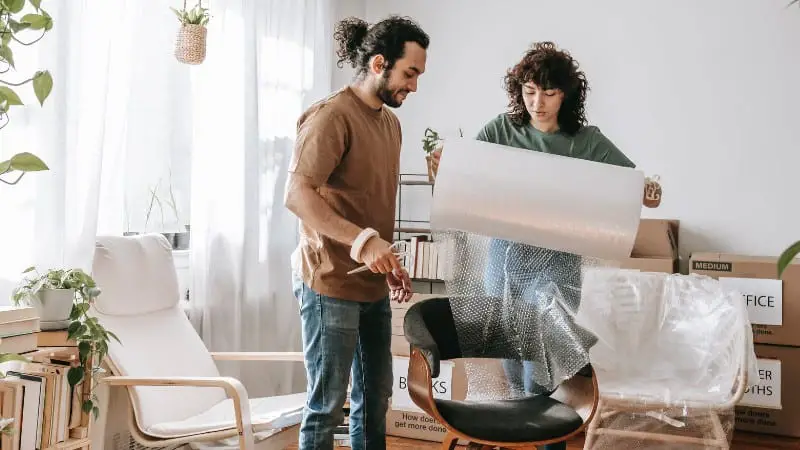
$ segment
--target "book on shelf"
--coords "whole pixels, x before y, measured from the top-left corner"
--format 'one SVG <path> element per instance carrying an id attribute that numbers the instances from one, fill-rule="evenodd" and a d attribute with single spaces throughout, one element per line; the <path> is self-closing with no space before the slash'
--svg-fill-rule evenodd
<path id="1" fill-rule="evenodd" d="M 14 362 L 5 364 L 13 368 L 6 369 L 6 377 L 0 380 L 0 394 L 2 398 L 0 414 L 6 418 L 13 418 L 13 433 L 2 437 L 2 449 L 50 448 L 70 439 L 71 430 L 80 427 L 82 415 L 80 384 L 75 389 L 68 384 L 67 373 L 70 367 L 70 363 L 51 360 L 47 362 Z"/>
<path id="2" fill-rule="evenodd" d="M 446 279 L 450 270 L 449 258 L 447 258 L 448 250 L 444 244 L 440 242 L 435 242 L 425 235 L 417 235 L 398 241 L 397 242 L 398 251 L 406 253 L 401 258 L 401 264 L 408 272 L 411 279 L 442 280 Z"/>
<path id="3" fill-rule="evenodd" d="M 17 354 L 29 352 L 37 349 L 37 334 L 40 330 L 40 320 L 37 311 L 32 307 L 24 307 L 2 306 L 0 309 L 0 353 L 13 353 Z"/>
<path id="4" fill-rule="evenodd" d="M 14 450 L 49 448 L 70 440 L 72 430 L 82 427 L 83 414 L 81 406 L 81 384 L 75 390 L 70 386 L 67 376 L 68 370 L 78 361 L 68 355 L 62 355 L 57 351 L 48 358 L 38 356 L 39 346 L 68 347 L 65 330 L 41 331 L 39 313 L 32 307 L 0 306 L 0 353 L 12 353 L 31 357 L 30 361 L 10 361 L 0 364 L 0 369 L 6 376 L 0 379 L 0 417 L 14 420 L 11 424 L 11 433 L 0 436 L 0 448 Z"/>

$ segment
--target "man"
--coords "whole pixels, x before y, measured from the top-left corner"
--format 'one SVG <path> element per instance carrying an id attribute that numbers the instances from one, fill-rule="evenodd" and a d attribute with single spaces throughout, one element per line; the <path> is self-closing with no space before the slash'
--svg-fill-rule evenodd
<path id="1" fill-rule="evenodd" d="M 417 80 L 424 71 L 429 37 L 412 20 L 393 16 L 371 26 L 359 19 L 351 18 L 338 23 L 334 35 L 339 44 L 339 67 L 346 60 L 358 71 L 355 82 L 311 106 L 299 119 L 297 140 L 289 170 L 285 205 L 300 219 L 301 233 L 299 245 L 292 258 L 296 296 L 300 304 L 303 343 L 308 382 L 308 398 L 301 427 L 299 449 L 304 450 L 333 449 L 333 429 L 342 423 L 349 376 L 352 372 L 350 435 L 353 449 L 385 449 L 385 418 L 392 387 L 391 332 L 390 300 L 403 302 L 411 299 L 411 282 L 390 245 L 393 233 L 402 136 L 398 119 L 387 107 L 400 107 L 407 96 L 417 90 Z M 365 264 L 370 270 L 347 274 Z"/>

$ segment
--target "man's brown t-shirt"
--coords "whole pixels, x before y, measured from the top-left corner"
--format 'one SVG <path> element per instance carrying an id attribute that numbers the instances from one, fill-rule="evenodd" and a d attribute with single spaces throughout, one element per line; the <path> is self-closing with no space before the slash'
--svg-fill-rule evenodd
<path id="1" fill-rule="evenodd" d="M 320 186 L 319 193 L 335 212 L 361 228 L 373 227 L 385 241 L 392 242 L 393 235 L 401 142 L 401 129 L 397 117 L 385 106 L 375 109 L 363 102 L 348 85 L 312 106 L 298 119 L 298 134 L 289 171 L 312 179 Z M 365 271 L 350 275 L 346 273 L 359 266 L 350 256 L 350 247 L 332 239 L 311 228 L 301 220 L 299 245 L 292 258 L 293 269 L 311 289 L 320 294 L 335 298 L 364 302 L 376 301 L 389 295 L 385 275 Z"/>

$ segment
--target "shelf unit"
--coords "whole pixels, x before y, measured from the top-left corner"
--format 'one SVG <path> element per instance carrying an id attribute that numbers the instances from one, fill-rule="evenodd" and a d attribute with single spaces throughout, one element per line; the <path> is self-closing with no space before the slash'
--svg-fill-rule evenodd
<path id="1" fill-rule="evenodd" d="M 423 174 L 415 173 L 401 173 L 399 180 L 397 205 L 397 212 L 395 220 L 394 237 L 395 241 L 405 239 L 414 235 L 427 235 L 431 238 L 430 220 L 406 219 L 404 215 L 404 209 L 403 196 L 405 190 L 414 188 L 419 189 L 430 189 L 431 196 L 433 195 L 434 183 L 428 180 L 427 173 Z M 443 288 L 444 280 L 421 278 L 413 278 L 412 281 L 418 284 L 426 285 L 429 293 L 433 293 L 435 284 Z"/>
<path id="2" fill-rule="evenodd" d="M 44 450 L 89 450 L 91 446 L 91 440 L 90 436 L 93 419 L 90 413 L 81 411 L 81 422 L 79 426 L 70 430 L 70 436 L 64 441 L 51 446 L 44 447 Z M 49 363 L 50 358 L 56 358 L 60 360 L 78 360 L 78 346 L 68 346 L 48 347 L 40 347 L 36 350 L 21 354 L 32 361 L 36 362 Z M 81 385 L 81 402 L 89 398 L 93 384 L 93 378 L 89 375 Z M 92 370 L 91 364 L 87 364 L 87 370 L 90 374 Z"/>

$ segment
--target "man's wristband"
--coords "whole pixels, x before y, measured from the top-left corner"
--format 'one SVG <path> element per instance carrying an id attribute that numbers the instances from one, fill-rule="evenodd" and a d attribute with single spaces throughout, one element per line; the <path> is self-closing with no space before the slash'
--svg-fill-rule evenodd
<path id="1" fill-rule="evenodd" d="M 355 239 L 351 247 L 350 253 L 350 257 L 357 262 L 360 263 L 362 262 L 361 257 L 361 252 L 364 246 L 368 240 L 374 236 L 378 235 L 377 231 L 371 228 L 364 228 Z"/>

